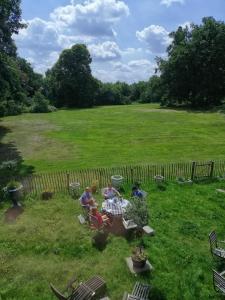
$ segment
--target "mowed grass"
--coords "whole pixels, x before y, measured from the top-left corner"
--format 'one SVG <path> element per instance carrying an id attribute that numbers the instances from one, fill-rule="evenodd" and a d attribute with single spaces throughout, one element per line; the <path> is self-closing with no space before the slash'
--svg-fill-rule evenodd
<path id="1" fill-rule="evenodd" d="M 72 170 L 78 168 L 89 168 L 115 166 L 131 164 L 158 163 L 182 161 L 201 160 L 224 159 L 225 145 L 225 114 L 206 112 L 191 112 L 175 110 L 160 109 L 158 105 L 151 104 L 143 105 L 115 106 L 78 110 L 60 110 L 56 112 L 47 114 L 25 114 L 18 116 L 3 118 L 0 125 L 10 131 L 3 137 L 1 142 L 6 144 L 13 143 L 20 152 L 26 164 L 34 167 L 36 172 L 48 172 L 62 170 Z"/>
<path id="2" fill-rule="evenodd" d="M 166 191 L 159 191 L 152 183 L 144 187 L 149 193 L 147 201 L 151 217 L 150 224 L 156 231 L 155 237 L 143 237 L 144 245 L 154 269 L 151 273 L 135 276 L 129 273 L 124 258 L 129 256 L 134 246 L 139 243 L 140 239 L 125 240 L 125 238 L 111 235 L 105 249 L 100 251 L 93 247 L 91 243 L 92 232 L 87 225 L 80 225 L 76 217 L 81 211 L 78 201 L 72 199 L 68 196 L 59 194 L 49 201 L 43 201 L 37 198 L 27 197 L 24 201 L 25 211 L 14 224 L 4 224 L 4 213 L 9 204 L 1 204 L 0 211 L 1 224 L 0 229 L 0 300 L 46 300 L 55 299 L 49 288 L 49 282 L 54 283 L 60 290 L 64 290 L 67 283 L 73 276 L 77 276 L 78 282 L 86 280 L 95 274 L 102 276 L 107 281 L 107 295 L 113 300 L 121 300 L 124 291 L 131 291 L 136 280 L 148 283 L 152 286 L 150 299 L 187 300 L 221 299 L 219 295 L 214 291 L 212 281 L 212 268 L 220 269 L 221 265 L 213 260 L 209 250 L 208 235 L 211 230 L 215 229 L 220 239 L 225 239 L 225 224 L 224 220 L 225 206 L 225 200 L 224 195 L 215 193 L 215 188 L 225 188 L 225 182 L 206 185 L 180 186 L 174 183 L 168 184 Z M 127 186 L 126 198 L 130 194 Z M 101 200 L 98 194 L 96 199 Z"/>

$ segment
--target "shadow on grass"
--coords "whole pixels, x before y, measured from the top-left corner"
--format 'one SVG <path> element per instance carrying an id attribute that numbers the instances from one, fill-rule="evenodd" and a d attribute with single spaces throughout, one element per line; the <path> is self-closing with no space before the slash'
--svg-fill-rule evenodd
<path id="1" fill-rule="evenodd" d="M 164 293 L 157 288 L 156 287 L 152 287 L 150 291 L 150 297 L 149 297 L 150 299 L 159 300 L 165 300 L 167 299 Z"/>
<path id="2" fill-rule="evenodd" d="M 7 143 L 2 143 L 2 140 L 5 135 L 11 132 L 11 130 L 4 126 L 0 125 L 0 164 L 1 166 L 3 162 L 14 162 L 16 166 L 10 169 L 10 167 L 13 164 L 9 164 L 1 169 L 0 170 L 0 175 L 4 175 L 5 176 L 0 176 L 0 185 L 3 185 L 13 177 L 22 177 L 33 173 L 34 172 L 34 168 L 33 166 L 24 164 L 23 161 L 22 155 L 13 142 Z"/>

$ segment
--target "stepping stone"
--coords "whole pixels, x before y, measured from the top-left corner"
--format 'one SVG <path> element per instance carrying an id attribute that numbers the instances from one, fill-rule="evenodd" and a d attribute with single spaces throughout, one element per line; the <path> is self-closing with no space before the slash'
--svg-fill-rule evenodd
<path id="1" fill-rule="evenodd" d="M 110 300 L 110 298 L 108 297 L 104 297 L 104 298 L 99 299 L 101 300 Z"/>
<path id="2" fill-rule="evenodd" d="M 153 230 L 150 226 L 146 225 L 148 226 L 144 226 L 143 229 L 144 233 L 150 236 L 153 236 L 155 233 L 154 228 Z"/>
<path id="3" fill-rule="evenodd" d="M 85 219 L 81 214 L 80 216 L 79 214 L 78 219 L 80 223 L 81 224 L 85 224 L 86 223 Z"/>
<path id="4" fill-rule="evenodd" d="M 133 262 L 131 257 L 127 257 L 126 259 L 125 257 L 125 260 L 129 269 L 131 273 L 137 275 L 139 273 L 145 272 L 148 271 L 152 271 L 153 269 L 153 268 L 149 261 L 147 259 L 145 266 L 143 268 L 139 268 L 133 267 Z"/>
<path id="5" fill-rule="evenodd" d="M 220 193 L 224 193 L 225 195 L 225 190 L 221 189 L 216 189 L 216 191 Z"/>

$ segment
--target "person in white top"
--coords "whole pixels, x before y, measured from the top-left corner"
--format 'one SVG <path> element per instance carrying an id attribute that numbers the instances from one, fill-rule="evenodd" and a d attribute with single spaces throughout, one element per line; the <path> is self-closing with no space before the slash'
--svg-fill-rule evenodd
<path id="1" fill-rule="evenodd" d="M 107 187 L 103 189 L 103 195 L 105 199 L 111 199 L 117 196 L 120 197 L 121 197 L 120 193 L 113 187 L 112 188 L 112 184 L 110 182 Z"/>

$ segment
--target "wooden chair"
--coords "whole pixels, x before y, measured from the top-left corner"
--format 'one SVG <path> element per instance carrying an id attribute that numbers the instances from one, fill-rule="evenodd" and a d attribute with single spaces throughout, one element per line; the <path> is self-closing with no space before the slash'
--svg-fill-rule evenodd
<path id="1" fill-rule="evenodd" d="M 225 246 L 225 241 L 219 241 L 217 240 L 217 236 L 215 231 L 212 231 L 209 235 L 210 248 L 212 255 L 214 255 L 221 258 L 225 258 L 225 250 L 223 247 L 222 249 L 220 244 L 224 243 Z"/>
<path id="2" fill-rule="evenodd" d="M 60 300 L 86 300 L 93 299 L 97 297 L 102 293 L 104 293 L 106 287 L 106 283 L 102 278 L 98 276 L 95 276 L 83 283 L 80 283 L 72 292 L 68 297 L 64 295 L 60 292 L 51 284 L 50 283 L 50 287 L 56 297 Z"/>
<path id="3" fill-rule="evenodd" d="M 218 271 L 213 270 L 213 282 L 215 291 L 220 292 L 224 295 L 225 295 L 225 277 L 222 277 L 225 275 L 225 271 L 224 271 L 220 273 L 216 272 Z"/>
<path id="4" fill-rule="evenodd" d="M 136 282 L 131 295 L 126 292 L 124 293 L 123 300 L 148 300 L 148 298 L 150 290 L 150 286 L 146 284 L 141 284 L 143 283 Z"/>

